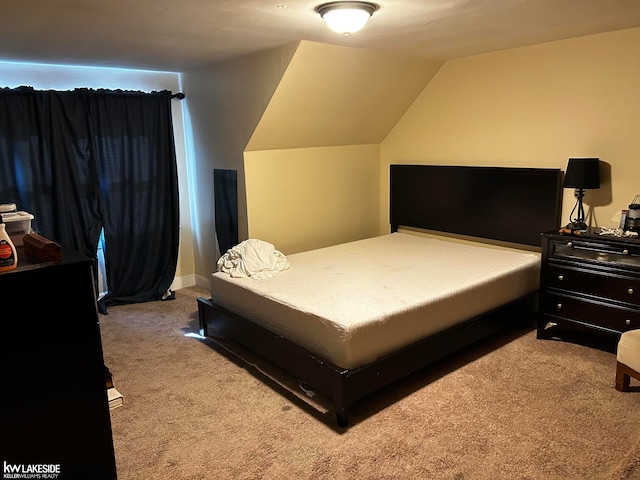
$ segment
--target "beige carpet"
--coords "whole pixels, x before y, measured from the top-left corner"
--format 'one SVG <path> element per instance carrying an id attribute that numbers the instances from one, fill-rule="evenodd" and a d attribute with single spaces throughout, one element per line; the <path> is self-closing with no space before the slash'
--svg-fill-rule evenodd
<path id="1" fill-rule="evenodd" d="M 188 288 L 176 291 L 176 300 L 114 307 L 100 319 L 105 360 L 113 374 L 116 387 L 124 395 L 125 404 L 111 412 L 119 480 L 238 479 L 532 479 L 640 479 L 640 386 L 633 380 L 630 394 L 614 390 L 615 354 L 572 343 L 536 340 L 534 330 L 522 329 L 501 335 L 446 359 L 356 404 L 351 427 L 345 430 L 335 427 L 333 414 L 322 399 L 307 400 L 291 379 L 247 353 L 250 364 L 238 360 L 233 351 L 197 336 L 197 296 L 208 296 L 204 289 Z M 297 392 L 292 393 L 273 378 Z"/>

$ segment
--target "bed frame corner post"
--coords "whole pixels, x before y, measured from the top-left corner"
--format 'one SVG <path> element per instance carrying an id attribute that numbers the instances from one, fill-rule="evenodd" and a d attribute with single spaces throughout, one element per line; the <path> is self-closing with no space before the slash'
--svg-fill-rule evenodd
<path id="1" fill-rule="evenodd" d="M 348 411 L 345 407 L 341 407 L 341 408 L 336 407 L 336 422 L 339 427 L 344 428 L 348 427 L 349 423 L 349 415 Z"/>
<path id="2" fill-rule="evenodd" d="M 351 394 L 349 382 L 349 370 L 340 370 L 334 372 L 338 374 L 334 379 L 331 397 L 334 405 L 336 421 L 337 425 L 342 428 L 345 428 L 349 426 L 349 419 L 352 394 Z"/>
<path id="3" fill-rule="evenodd" d="M 343 398 L 340 396 L 333 399 L 334 403 L 336 422 L 339 427 L 344 428 L 349 427 L 349 415 L 350 411 L 349 404 L 345 402 Z"/>
<path id="4" fill-rule="evenodd" d="M 199 297 L 197 298 L 198 308 L 199 332 L 202 337 L 207 337 L 208 333 L 204 310 L 205 304 L 208 301 L 203 298 Z"/>

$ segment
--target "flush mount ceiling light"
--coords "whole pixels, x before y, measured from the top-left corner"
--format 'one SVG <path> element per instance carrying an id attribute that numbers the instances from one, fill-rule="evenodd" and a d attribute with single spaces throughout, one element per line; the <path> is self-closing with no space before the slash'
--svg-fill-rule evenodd
<path id="1" fill-rule="evenodd" d="M 336 1 L 318 5 L 315 10 L 325 21 L 328 27 L 335 32 L 344 34 L 346 36 L 362 29 L 375 11 L 379 9 L 379 5 L 373 3 L 361 1 Z"/>

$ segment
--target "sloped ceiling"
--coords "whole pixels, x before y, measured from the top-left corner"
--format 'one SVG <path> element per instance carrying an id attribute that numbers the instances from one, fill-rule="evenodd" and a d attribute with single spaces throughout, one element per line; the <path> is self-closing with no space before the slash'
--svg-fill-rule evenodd
<path id="1" fill-rule="evenodd" d="M 380 143 L 397 122 L 440 67 L 442 62 L 398 55 L 380 51 L 336 46 L 304 41 L 299 45 L 246 148 L 250 151 L 307 147 L 330 146 Z"/>
<path id="2" fill-rule="evenodd" d="M 0 31 L 0 60 L 76 65 L 131 68 L 182 72 L 209 64 L 303 40 L 352 47 L 389 50 L 407 55 L 444 60 L 573 37 L 640 26 L 640 0 L 376 0 L 380 7 L 364 30 L 346 38 L 329 30 L 314 9 L 322 0 L 8 0 L 2 3 L 2 27 Z"/>

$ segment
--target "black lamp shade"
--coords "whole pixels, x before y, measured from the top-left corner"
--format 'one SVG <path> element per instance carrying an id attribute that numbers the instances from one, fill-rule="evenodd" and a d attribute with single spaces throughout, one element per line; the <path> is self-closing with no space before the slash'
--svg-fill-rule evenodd
<path id="1" fill-rule="evenodd" d="M 599 167 L 599 158 L 569 158 L 563 184 L 563 188 L 592 189 L 596 189 L 600 187 Z"/>

